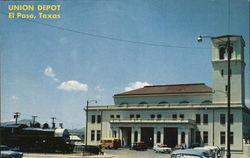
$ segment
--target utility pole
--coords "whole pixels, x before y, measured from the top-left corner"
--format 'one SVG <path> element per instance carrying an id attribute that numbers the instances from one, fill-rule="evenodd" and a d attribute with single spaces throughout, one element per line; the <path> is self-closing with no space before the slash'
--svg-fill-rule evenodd
<path id="1" fill-rule="evenodd" d="M 52 121 L 52 128 L 55 128 L 55 124 L 54 120 L 57 119 L 55 117 L 51 117 Z"/>
<path id="2" fill-rule="evenodd" d="M 17 124 L 18 119 L 20 115 L 20 112 L 15 112 L 14 115 L 14 119 L 16 120 L 15 123 Z"/>
<path id="3" fill-rule="evenodd" d="M 32 116 L 32 125 L 34 128 L 35 122 L 36 117 L 39 117 L 37 116 Z"/>

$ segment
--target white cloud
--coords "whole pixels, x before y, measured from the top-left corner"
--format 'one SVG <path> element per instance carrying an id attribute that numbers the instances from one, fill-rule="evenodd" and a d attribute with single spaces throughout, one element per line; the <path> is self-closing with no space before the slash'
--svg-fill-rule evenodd
<path id="1" fill-rule="evenodd" d="M 152 85 L 147 82 L 143 82 L 137 81 L 138 82 L 129 83 L 128 87 L 125 87 L 125 91 L 130 91 L 135 89 L 142 88 L 142 87 Z"/>
<path id="2" fill-rule="evenodd" d="M 104 88 L 99 87 L 101 86 L 96 86 L 95 90 L 96 89 L 99 93 L 100 92 L 104 91 Z"/>
<path id="3" fill-rule="evenodd" d="M 88 85 L 83 83 L 77 82 L 79 81 L 69 80 L 71 81 L 63 82 L 56 88 L 67 91 L 88 91 Z"/>
<path id="4" fill-rule="evenodd" d="M 15 100 L 13 101 L 18 100 L 19 100 L 19 97 L 17 96 L 11 96 L 11 100 Z"/>
<path id="5" fill-rule="evenodd" d="M 44 70 L 44 74 L 48 77 L 52 78 L 55 82 L 59 82 L 59 79 L 57 79 L 55 74 L 53 70 L 50 66 L 46 66 L 48 67 Z"/>

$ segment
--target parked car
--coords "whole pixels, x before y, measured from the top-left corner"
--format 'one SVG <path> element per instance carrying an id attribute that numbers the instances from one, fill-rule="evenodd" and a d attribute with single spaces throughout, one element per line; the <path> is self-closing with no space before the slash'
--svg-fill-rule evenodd
<path id="1" fill-rule="evenodd" d="M 168 145 L 160 144 L 156 144 L 153 148 L 154 151 L 160 153 L 171 153 L 172 149 L 167 146 Z"/>
<path id="2" fill-rule="evenodd" d="M 185 158 L 183 157 L 188 158 L 209 158 L 209 152 L 206 150 L 189 149 L 186 149 L 182 150 L 177 150 L 172 152 L 171 154 L 171 158 Z"/>
<path id="3" fill-rule="evenodd" d="M 91 145 L 87 145 L 87 149 L 85 145 L 83 145 L 83 152 L 88 154 L 91 155 L 91 154 L 98 155 L 104 153 L 100 150 L 102 149 L 98 146 Z"/>
<path id="4" fill-rule="evenodd" d="M 102 139 L 100 144 L 99 145 L 103 148 L 110 149 L 113 148 L 111 149 L 116 149 L 121 147 L 121 140 L 118 138 L 106 138 Z"/>
<path id="5" fill-rule="evenodd" d="M 132 143 L 130 147 L 130 150 L 137 150 L 138 151 L 147 150 L 147 145 L 143 142 L 135 142 L 137 143 Z"/>
<path id="6" fill-rule="evenodd" d="M 200 150 L 207 150 L 209 153 L 209 157 L 212 158 L 216 158 L 217 154 L 218 153 L 214 150 L 215 149 L 210 147 L 206 146 L 208 147 L 197 147 L 193 149 Z"/>
<path id="7" fill-rule="evenodd" d="M 22 158 L 23 157 L 23 153 L 22 152 L 18 152 L 10 150 L 10 148 L 9 147 L 4 145 L 0 145 L 0 157 L 3 158 Z"/>

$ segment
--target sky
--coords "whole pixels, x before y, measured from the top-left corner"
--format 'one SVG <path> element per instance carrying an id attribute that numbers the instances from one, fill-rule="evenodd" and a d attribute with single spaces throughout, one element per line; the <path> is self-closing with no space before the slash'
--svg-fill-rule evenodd
<path id="1" fill-rule="evenodd" d="M 97 104 L 92 102 L 91 105 L 113 105 L 113 95 L 119 93 L 148 85 L 182 84 L 187 83 L 205 83 L 212 88 L 211 39 L 205 39 L 201 44 L 196 41 L 198 35 L 220 36 L 225 34 L 242 35 L 246 44 L 245 50 L 246 74 L 246 102 L 249 106 L 249 2 L 245 0 L 226 0 L 194 0 L 190 1 L 182 0 L 75 0 L 27 1 L 14 1 L 0 2 L 0 35 L 1 67 L 1 121 L 12 121 L 14 112 L 21 112 L 20 119 L 29 119 L 34 115 L 38 116 L 37 121 L 51 123 L 51 117 L 56 117 L 55 123 L 63 122 L 64 126 L 68 128 L 80 128 L 84 127 L 85 114 L 84 110 L 87 100 L 98 100 Z M 9 4 L 57 4 L 61 5 L 61 10 L 57 12 L 61 14 L 61 19 L 10 19 L 6 16 Z M 51 10 L 46 13 L 53 13 Z"/>

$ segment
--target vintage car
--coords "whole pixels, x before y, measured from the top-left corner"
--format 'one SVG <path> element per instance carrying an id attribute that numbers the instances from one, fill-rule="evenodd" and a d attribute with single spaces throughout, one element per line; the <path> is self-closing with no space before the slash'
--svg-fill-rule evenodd
<path id="1" fill-rule="evenodd" d="M 197 147 L 193 149 L 200 150 L 207 150 L 209 153 L 209 157 L 212 158 L 216 158 L 217 156 L 217 151 L 215 149 L 208 146 L 204 147 Z"/>
<path id="2" fill-rule="evenodd" d="M 220 147 L 216 146 L 204 146 L 205 149 L 210 149 L 214 154 L 215 152 L 216 157 L 223 157 L 224 156 L 224 152 Z"/>
<path id="3" fill-rule="evenodd" d="M 143 142 L 138 142 L 136 143 L 132 143 L 130 147 L 130 150 L 137 150 L 138 151 L 147 150 L 147 145 Z"/>
<path id="4" fill-rule="evenodd" d="M 153 148 L 154 151 L 158 153 L 171 153 L 172 149 L 166 145 L 164 144 L 156 144 Z"/>
<path id="5" fill-rule="evenodd" d="M 171 154 L 171 158 L 185 158 L 183 157 L 188 158 L 209 158 L 209 152 L 207 150 L 203 150 L 199 149 L 200 150 L 194 149 L 185 149 L 183 150 L 177 150 L 172 152 Z"/>
<path id="6" fill-rule="evenodd" d="M 0 145 L 0 157 L 3 158 L 22 158 L 23 157 L 23 153 L 22 152 L 18 152 L 10 150 L 8 146 L 2 145 Z"/>
<path id="7" fill-rule="evenodd" d="M 83 145 L 82 148 L 83 152 L 87 155 L 102 155 L 103 153 L 100 147 L 98 146 L 91 145 L 87 145 L 87 148 L 86 145 Z"/>

